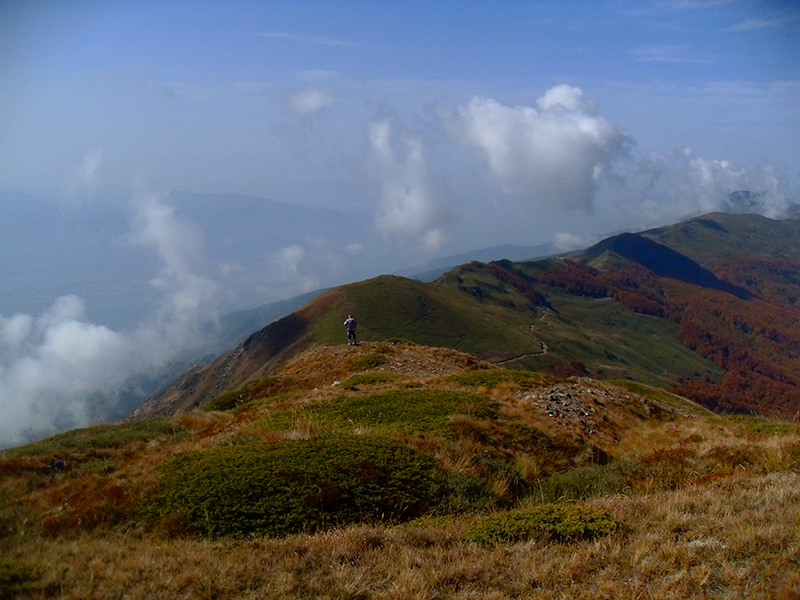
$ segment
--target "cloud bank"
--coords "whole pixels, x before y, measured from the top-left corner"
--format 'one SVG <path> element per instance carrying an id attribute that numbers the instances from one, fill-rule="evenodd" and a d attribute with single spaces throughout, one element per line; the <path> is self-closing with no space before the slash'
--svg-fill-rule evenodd
<path id="1" fill-rule="evenodd" d="M 649 221 L 664 222 L 699 214 L 718 211 L 727 212 L 753 212 L 772 218 L 781 218 L 792 205 L 791 194 L 786 185 L 788 179 L 778 166 L 769 164 L 748 168 L 741 167 L 730 161 L 700 157 L 690 147 L 668 153 L 656 153 L 641 159 L 631 166 L 628 175 L 613 188 L 614 194 L 625 202 L 623 208 L 641 207 L 642 217 Z M 730 195 L 741 191 L 749 191 L 746 204 Z"/>

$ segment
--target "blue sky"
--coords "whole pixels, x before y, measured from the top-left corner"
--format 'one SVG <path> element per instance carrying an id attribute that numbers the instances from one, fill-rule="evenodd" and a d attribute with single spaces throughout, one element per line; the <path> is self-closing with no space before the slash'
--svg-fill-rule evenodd
<path id="1" fill-rule="evenodd" d="M 560 251 L 583 247 L 609 233 L 661 225 L 694 214 L 723 209 L 731 191 L 760 191 L 758 211 L 775 218 L 800 197 L 800 7 L 796 2 L 761 0 L 530 1 L 358 1 L 6 0 L 0 4 L 0 194 L 25 190 L 56 204 L 45 233 L 30 230 L 30 239 L 44 240 L 35 257 L 18 257 L 10 241 L 0 251 L 20 263 L 13 279 L 18 297 L 37 300 L 0 317 L 0 446 L 21 440 L 20 431 L 44 432 L 88 422 L 86 398 L 96 391 L 114 389 L 132 372 L 152 372 L 177 357 L 199 336 L 198 323 L 226 311 L 401 269 L 438 257 L 508 243 L 532 246 L 552 242 Z M 209 246 L 216 233 L 199 206 L 177 209 L 176 191 L 206 194 L 236 193 L 313 207 L 359 212 L 362 225 L 335 236 L 297 234 L 272 248 L 268 222 L 257 253 L 252 237 L 227 246 L 225 262 Z M 132 305 L 106 311 L 135 317 L 134 327 L 97 319 L 96 303 L 113 288 Z M 120 285 L 117 263 L 100 264 L 105 246 L 111 259 L 134 265 L 139 293 Z M 60 259 L 59 289 L 48 272 L 48 252 Z M 134 316 L 133 297 L 145 308 Z"/>
<path id="2" fill-rule="evenodd" d="M 370 181 L 372 151 L 366 131 L 374 120 L 390 119 L 396 152 L 403 152 L 402 136 L 413 135 L 421 142 L 434 204 L 461 218 L 460 204 L 470 205 L 468 189 L 434 189 L 487 167 L 482 143 L 459 140 L 443 123 L 477 96 L 510 107 L 532 107 L 547 90 L 560 85 L 578 87 L 599 116 L 630 135 L 630 146 L 637 158 L 691 148 L 700 160 L 730 161 L 742 170 L 772 163 L 784 167 L 788 190 L 796 189 L 800 163 L 796 141 L 800 128 L 800 7 L 788 2 L 717 0 L 633 2 L 191 2 L 171 1 L 11 2 L 0 7 L 0 72 L 5 83 L 0 92 L 0 190 L 90 187 L 93 194 L 131 189 L 133 180 L 144 180 L 155 190 L 227 191 L 254 194 L 289 202 L 379 210 L 381 182 Z M 596 216 L 580 224 L 584 232 L 608 225 Z M 504 209 L 504 190 L 483 182 Z"/>

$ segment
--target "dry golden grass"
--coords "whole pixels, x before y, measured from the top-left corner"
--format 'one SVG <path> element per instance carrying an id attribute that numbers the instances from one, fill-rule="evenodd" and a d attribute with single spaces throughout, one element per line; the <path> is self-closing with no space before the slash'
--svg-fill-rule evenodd
<path id="1" fill-rule="evenodd" d="M 76 599 L 105 598 L 153 599 L 162 598 L 372 598 L 376 599 L 495 598 L 799 598 L 798 553 L 800 549 L 800 473 L 783 472 L 754 477 L 746 473 L 678 491 L 630 497 L 620 496 L 598 499 L 587 505 L 607 509 L 627 525 L 625 532 L 590 542 L 545 544 L 532 542 L 488 547 L 463 541 L 464 522 L 435 527 L 413 524 L 395 528 L 351 527 L 310 536 L 213 542 L 185 540 L 161 541 L 130 532 L 48 539 L 32 534 L 3 549 L 12 557 L 45 565 L 41 580 L 23 597 Z"/>

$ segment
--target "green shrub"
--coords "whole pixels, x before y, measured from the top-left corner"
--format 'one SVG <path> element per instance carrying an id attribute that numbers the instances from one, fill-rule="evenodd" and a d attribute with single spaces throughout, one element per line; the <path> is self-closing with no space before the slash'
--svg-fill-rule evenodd
<path id="1" fill-rule="evenodd" d="M 0 557 L 0 598 L 14 598 L 27 593 L 37 587 L 43 570 L 40 565 L 10 557 Z"/>
<path id="2" fill-rule="evenodd" d="M 345 381 L 342 384 L 345 389 L 354 389 L 361 385 L 374 385 L 389 382 L 396 379 L 395 375 L 387 373 L 361 373 L 350 377 Z"/>
<path id="3" fill-rule="evenodd" d="M 592 538 L 614 532 L 621 526 L 606 510 L 576 506 L 553 504 L 546 504 L 529 509 L 510 511 L 481 519 L 464 534 L 468 540 L 485 544 L 495 544 L 519 542 L 529 540 L 552 541 L 573 541 Z"/>
<path id="4" fill-rule="evenodd" d="M 257 381 L 252 382 L 241 388 L 218 395 L 206 402 L 201 406 L 201 410 L 208 411 L 226 411 L 238 408 L 254 400 L 273 396 L 280 392 L 290 388 L 296 383 L 289 378 L 280 378 L 268 377 Z"/>
<path id="5" fill-rule="evenodd" d="M 120 461 L 107 458 L 99 458 L 97 459 L 88 461 L 80 465 L 80 470 L 81 474 L 91 474 L 106 475 L 114 471 L 121 464 Z"/>
<path id="6" fill-rule="evenodd" d="M 633 463 L 622 461 L 614 461 L 605 465 L 587 465 L 575 467 L 565 472 L 552 475 L 542 482 L 536 496 L 547 502 L 553 502 L 561 500 L 583 500 L 598 496 L 622 493 L 630 487 L 630 479 L 636 468 Z"/>
<path id="7" fill-rule="evenodd" d="M 368 370 L 379 366 L 386 363 L 389 359 L 382 353 L 371 353 L 355 358 L 348 363 L 348 368 L 355 371 Z"/>
<path id="8" fill-rule="evenodd" d="M 279 440 L 268 442 L 253 442 L 201 452 L 186 452 L 165 461 L 160 468 L 162 475 L 161 487 L 141 507 L 141 515 L 156 528 L 168 522 L 174 533 L 175 523 L 185 525 L 186 533 L 212 537 L 258 534 L 281 535 L 321 529 L 355 522 L 402 521 L 425 514 L 437 496 L 436 472 L 433 459 L 396 441 L 384 438 L 352 436 L 332 436 L 310 440 Z"/>
<path id="9" fill-rule="evenodd" d="M 735 415 L 726 417 L 738 424 L 742 424 L 748 433 L 771 435 L 788 435 L 800 433 L 800 424 L 793 422 L 787 422 L 760 416 L 746 415 Z"/>
<path id="10" fill-rule="evenodd" d="M 391 337 L 384 340 L 382 345 L 378 348 L 380 351 L 380 348 L 387 344 L 391 346 L 402 345 L 412 347 L 419 345 L 414 342 L 410 340 L 400 337 L 394 336 L 396 337 Z"/>
<path id="11" fill-rule="evenodd" d="M 441 500 L 437 508 L 438 512 L 442 515 L 461 514 L 471 512 L 483 512 L 495 506 L 495 499 L 487 489 L 487 479 L 478 475 L 467 472 L 451 471 L 446 473 L 443 479 L 441 490 L 442 491 Z"/>
<path id="12" fill-rule="evenodd" d="M 214 397 L 201 406 L 201 410 L 206 411 L 227 411 L 233 409 L 242 404 L 248 401 L 242 392 L 238 390 L 229 392 Z"/>
<path id="13" fill-rule="evenodd" d="M 356 398 L 343 397 L 319 406 L 304 409 L 279 412 L 268 416 L 263 421 L 268 428 L 279 430 L 290 430 L 305 422 L 313 422 L 334 430 L 352 431 L 353 427 L 370 427 L 389 432 L 443 436 L 453 436 L 454 429 L 448 418 L 455 414 L 466 414 L 479 419 L 497 419 L 499 407 L 497 403 L 486 395 L 454 391 L 418 389 L 402 389 Z"/>
<path id="14" fill-rule="evenodd" d="M 375 347 L 375 352 L 380 353 L 390 353 L 395 351 L 395 348 L 396 342 L 388 343 L 389 342 L 384 342 Z"/>
<path id="15" fill-rule="evenodd" d="M 0 495 L 0 539 L 10 535 L 18 528 L 24 514 L 21 508 L 14 503 L 15 498 L 10 493 L 4 493 Z"/>
<path id="16" fill-rule="evenodd" d="M 547 383 L 548 377 L 542 374 L 519 370 L 493 369 L 484 369 L 454 374 L 449 377 L 451 381 L 467 386 L 492 388 L 504 383 L 514 383 L 524 388 L 536 387 Z"/>

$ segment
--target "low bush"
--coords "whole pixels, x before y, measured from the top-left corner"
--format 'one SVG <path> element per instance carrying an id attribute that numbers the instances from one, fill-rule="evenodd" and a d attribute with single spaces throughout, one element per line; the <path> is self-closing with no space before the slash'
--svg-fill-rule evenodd
<path id="1" fill-rule="evenodd" d="M 441 488 L 441 500 L 436 509 L 441 516 L 448 515 L 487 511 L 495 506 L 495 499 L 487 488 L 487 482 L 486 478 L 473 473 L 457 471 L 449 471 L 444 476 Z"/>
<path id="2" fill-rule="evenodd" d="M 762 435 L 783 435 L 800 434 L 800 425 L 796 422 L 791 422 L 781 421 L 761 416 L 747 415 L 734 415 L 727 417 L 732 421 L 742 425 L 748 433 Z"/>
<path id="3" fill-rule="evenodd" d="M 312 440 L 283 440 L 253 442 L 201 452 L 188 452 L 175 456 L 161 465 L 162 480 L 159 489 L 142 504 L 140 515 L 156 529 L 167 523 L 173 534 L 183 529 L 186 534 L 213 537 L 259 534 L 278 535 L 312 531 L 357 522 L 397 522 L 417 517 L 427 512 L 438 496 L 436 468 L 433 459 L 397 441 L 384 438 L 347 435 L 336 435 Z"/>
<path id="4" fill-rule="evenodd" d="M 465 532 L 465 536 L 468 540 L 485 544 L 496 544 L 520 542 L 531 540 L 548 541 L 574 541 L 593 538 L 612 533 L 620 528 L 620 523 L 615 520 L 611 514 L 604 510 L 569 505 L 547 504 L 528 509 L 510 511 L 483 518 Z"/>
<path id="5" fill-rule="evenodd" d="M 495 369 L 484 369 L 454 374 L 449 377 L 451 381 L 467 386 L 492 388 L 504 383 L 514 383 L 523 388 L 527 388 L 539 386 L 547 383 L 552 379 L 547 376 L 542 374 L 519 370 Z"/>
<path id="6" fill-rule="evenodd" d="M 22 509 L 14 504 L 14 497 L 9 494 L 0 494 L 0 539 L 11 535 L 17 530 L 21 523 L 24 516 Z"/>
<path id="7" fill-rule="evenodd" d="M 9 557 L 0 557 L 0 598 L 9 598 L 24 597 L 37 587 L 43 571 L 42 567 L 34 563 Z"/>
<path id="8" fill-rule="evenodd" d="M 605 465 L 586 465 L 576 467 L 564 472 L 551 475 L 540 484 L 535 497 L 545 502 L 554 502 L 564 500 L 583 500 L 599 496 L 622 493 L 630 488 L 630 480 L 637 467 L 634 463 L 625 461 L 613 461 Z"/>
<path id="9" fill-rule="evenodd" d="M 390 382 L 396 379 L 395 375 L 388 373 L 361 373 L 350 377 L 341 384 L 346 389 L 355 389 L 359 386 L 366 385 L 374 385 L 382 383 Z"/>
<path id="10" fill-rule="evenodd" d="M 249 401 L 249 400 L 245 398 L 243 393 L 238 390 L 229 392 L 213 397 L 199 408 L 204 411 L 226 411 L 231 410 Z"/>
<path id="11" fill-rule="evenodd" d="M 280 378 L 269 377 L 253 382 L 252 382 L 241 388 L 218 395 L 206 402 L 201 406 L 201 410 L 208 411 L 229 411 L 240 407 L 259 398 L 267 398 L 292 387 L 297 384 L 289 378 Z"/>
<path id="12" fill-rule="evenodd" d="M 448 417 L 457 414 L 466 414 L 478 419 L 497 419 L 499 407 L 494 400 L 485 395 L 465 392 L 421 389 L 404 389 L 385 392 L 363 397 L 343 397 L 322 405 L 300 410 L 296 409 L 274 413 L 265 418 L 263 422 L 269 428 L 276 430 L 289 430 L 297 427 L 299 423 L 316 422 L 331 430 L 352 431 L 354 427 L 376 428 L 382 431 L 447 437 L 454 435 L 454 428 Z"/>
<path id="13" fill-rule="evenodd" d="M 367 354 L 353 359 L 347 365 L 350 370 L 357 371 L 368 370 L 379 366 L 386 363 L 388 360 L 384 353 L 375 353 Z"/>

